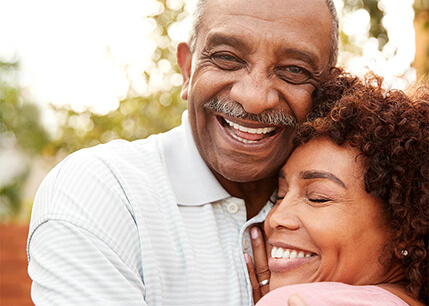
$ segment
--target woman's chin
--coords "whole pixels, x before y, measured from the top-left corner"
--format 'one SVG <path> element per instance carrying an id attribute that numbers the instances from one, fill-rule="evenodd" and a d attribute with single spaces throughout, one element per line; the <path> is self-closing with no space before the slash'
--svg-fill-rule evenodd
<path id="1" fill-rule="evenodd" d="M 280 279 L 275 277 L 271 276 L 270 283 L 270 291 L 271 291 L 284 286 L 297 284 L 302 283 L 307 283 L 304 281 L 300 281 L 286 280 L 283 278 Z"/>
<path id="2" fill-rule="evenodd" d="M 305 277 L 305 275 L 275 275 L 275 273 L 272 273 L 271 275 L 269 288 L 270 286 L 270 291 L 285 286 L 298 284 L 309 283 L 319 281 L 323 281 L 321 280 L 316 280 L 313 278 L 309 277 Z"/>

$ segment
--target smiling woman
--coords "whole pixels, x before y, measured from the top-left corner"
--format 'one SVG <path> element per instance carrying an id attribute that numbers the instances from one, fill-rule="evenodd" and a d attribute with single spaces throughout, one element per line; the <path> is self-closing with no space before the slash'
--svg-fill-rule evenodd
<path id="1" fill-rule="evenodd" d="M 428 302 L 428 209 L 429 187 L 428 175 L 429 113 L 429 85 L 420 83 L 409 96 L 401 91 L 383 89 L 381 78 L 373 75 L 361 80 L 341 73 L 334 81 L 323 85 L 315 99 L 322 103 L 315 113 L 320 117 L 299 127 L 294 142 L 296 148 L 280 172 L 276 203 L 266 219 L 264 227 L 267 240 L 268 264 L 271 274 L 269 288 L 274 291 L 263 298 L 258 305 L 273 305 L 280 301 L 287 301 L 291 293 L 298 293 L 311 305 L 373 305 L 379 303 L 385 305 L 420 305 Z"/>
<path id="2" fill-rule="evenodd" d="M 359 285 L 368 283 L 372 284 L 381 283 L 386 275 L 384 267 L 378 260 L 385 241 L 391 238 L 383 218 L 381 200 L 366 192 L 363 180 L 364 174 L 364 159 L 359 157 L 359 150 L 347 144 L 339 146 L 327 137 L 321 137 L 299 146 L 282 169 L 283 174 L 279 180 L 278 200 L 265 222 L 266 233 L 269 238 L 268 243 L 272 247 L 269 262 L 271 273 L 271 289 L 290 284 L 323 281 L 336 281 Z M 368 260 L 370 255 L 375 260 Z"/>

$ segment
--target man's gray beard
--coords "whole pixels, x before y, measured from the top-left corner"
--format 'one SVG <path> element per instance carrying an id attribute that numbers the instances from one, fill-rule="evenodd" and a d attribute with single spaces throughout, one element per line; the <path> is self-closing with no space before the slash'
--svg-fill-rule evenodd
<path id="1" fill-rule="evenodd" d="M 246 112 L 242 106 L 238 103 L 234 101 L 224 98 L 213 98 L 204 104 L 205 107 L 213 111 L 232 117 L 242 119 L 246 119 L 258 122 L 269 125 L 280 125 L 287 126 L 296 127 L 297 123 L 296 118 L 288 114 L 284 114 L 281 110 L 270 109 L 266 110 L 259 114 L 250 114 Z"/>

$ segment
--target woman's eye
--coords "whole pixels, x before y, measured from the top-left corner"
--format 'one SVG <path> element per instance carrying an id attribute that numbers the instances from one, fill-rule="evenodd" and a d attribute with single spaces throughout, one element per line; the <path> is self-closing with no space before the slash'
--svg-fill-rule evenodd
<path id="1" fill-rule="evenodd" d="M 314 198 L 316 199 L 309 199 L 309 201 L 317 203 L 322 203 L 330 201 L 327 199 L 318 199 Z"/>
<path id="2" fill-rule="evenodd" d="M 270 202 L 274 204 L 278 203 L 278 202 L 283 200 L 284 198 L 284 196 L 280 196 L 277 194 L 275 195 L 270 198 Z"/>
<path id="3" fill-rule="evenodd" d="M 306 82 L 311 78 L 311 74 L 305 69 L 294 65 L 290 65 L 292 66 L 278 67 L 275 69 L 277 76 L 287 82 L 295 84 L 302 84 Z"/>
<path id="4" fill-rule="evenodd" d="M 212 54 L 211 58 L 214 63 L 220 68 L 226 70 L 236 70 L 241 68 L 244 66 L 244 62 L 235 56 L 227 53 L 217 53 L 213 55 Z"/>

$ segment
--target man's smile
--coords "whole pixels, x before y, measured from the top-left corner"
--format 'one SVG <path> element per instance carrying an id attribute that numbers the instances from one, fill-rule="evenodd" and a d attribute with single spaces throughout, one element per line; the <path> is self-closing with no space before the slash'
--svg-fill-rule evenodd
<path id="1" fill-rule="evenodd" d="M 266 139 L 278 133 L 282 128 L 277 127 L 273 126 L 265 126 L 259 123 L 258 122 L 259 126 L 246 126 L 243 124 L 250 125 L 249 123 L 238 123 L 235 121 L 218 116 L 218 120 L 231 137 L 245 144 L 258 144 L 261 140 Z"/>

